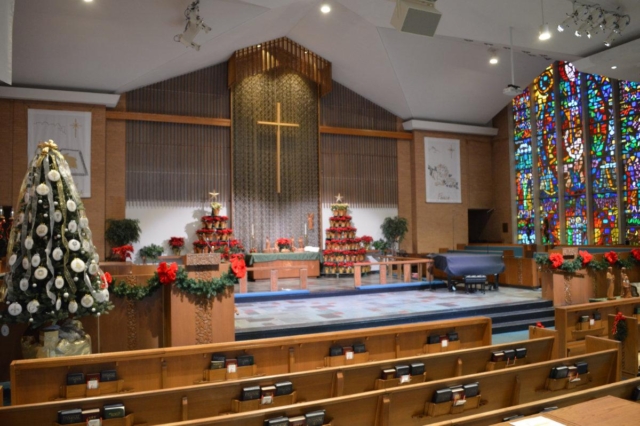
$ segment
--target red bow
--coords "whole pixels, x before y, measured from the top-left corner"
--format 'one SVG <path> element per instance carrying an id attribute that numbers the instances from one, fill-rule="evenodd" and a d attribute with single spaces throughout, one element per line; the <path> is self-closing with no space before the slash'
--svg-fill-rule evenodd
<path id="1" fill-rule="evenodd" d="M 102 276 L 102 282 L 100 287 L 102 289 L 106 288 L 112 284 L 112 277 L 110 273 L 109 272 L 105 272 Z"/>
<path id="2" fill-rule="evenodd" d="M 173 283 L 176 279 L 176 275 L 178 267 L 175 262 L 168 266 L 166 262 L 161 262 L 158 267 L 157 272 L 160 282 L 164 285 L 168 285 Z"/>
<path id="3" fill-rule="evenodd" d="M 545 328 L 543 324 L 541 322 L 537 322 L 536 325 L 537 328 Z"/>
<path id="4" fill-rule="evenodd" d="M 616 264 L 618 260 L 618 256 L 616 252 L 612 251 L 610 251 L 604 255 L 605 258 L 609 263 L 612 266 Z"/>
<path id="5" fill-rule="evenodd" d="M 591 261 L 593 257 L 593 256 L 585 250 L 586 251 L 579 250 L 579 254 L 582 259 L 582 263 L 584 267 L 585 266 L 588 265 Z"/>
<path id="6" fill-rule="evenodd" d="M 624 319 L 624 315 L 620 312 L 618 312 L 614 318 L 614 320 L 612 329 L 612 333 L 614 336 L 617 332 L 617 326 L 619 322 L 620 321 Z"/>
<path id="7" fill-rule="evenodd" d="M 244 256 L 236 254 L 231 256 L 231 267 L 232 271 L 236 277 L 240 279 L 245 277 L 246 273 L 246 266 Z"/>
<path id="8" fill-rule="evenodd" d="M 558 253 L 551 253 L 549 256 L 549 260 L 551 261 L 553 268 L 557 268 L 561 266 L 564 261 L 562 254 Z"/>
<path id="9" fill-rule="evenodd" d="M 633 249 L 632 248 L 631 253 L 635 260 L 640 261 L 640 249 Z"/>
<path id="10" fill-rule="evenodd" d="M 123 245 L 125 246 L 116 247 L 112 248 L 112 254 L 114 255 L 118 255 L 122 261 L 124 261 L 128 258 L 131 258 L 131 253 L 132 253 L 134 249 L 131 245 Z"/>

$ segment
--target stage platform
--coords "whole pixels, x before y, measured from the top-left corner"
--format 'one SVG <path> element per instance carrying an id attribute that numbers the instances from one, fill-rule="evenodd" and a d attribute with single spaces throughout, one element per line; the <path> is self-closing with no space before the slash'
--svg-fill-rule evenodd
<path id="1" fill-rule="evenodd" d="M 237 340 L 262 338 L 400 324 L 470 316 L 485 315 L 493 318 L 493 334 L 523 330 L 541 320 L 546 326 L 553 326 L 553 303 L 541 300 L 541 292 L 537 290 L 501 286 L 499 291 L 465 293 L 461 285 L 456 293 L 448 291 L 443 281 L 428 283 L 417 281 L 409 283 L 390 283 L 384 286 L 376 286 L 378 278 L 375 274 L 366 278 L 369 282 L 360 290 L 354 289 L 352 277 L 310 279 L 307 291 L 299 291 L 298 280 L 280 280 L 281 291 L 268 294 L 268 283 L 264 289 L 250 283 L 250 293 L 245 296 L 236 295 L 236 305 L 238 312 L 235 323 Z"/>

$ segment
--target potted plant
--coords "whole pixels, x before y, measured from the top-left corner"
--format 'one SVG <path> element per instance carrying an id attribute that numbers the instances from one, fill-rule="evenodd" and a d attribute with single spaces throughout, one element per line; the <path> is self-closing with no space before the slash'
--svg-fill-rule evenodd
<path id="1" fill-rule="evenodd" d="M 379 239 L 379 240 L 373 242 L 373 244 L 372 244 L 374 249 L 379 251 L 381 255 L 382 254 L 389 248 L 389 244 L 384 240 L 383 239 Z"/>
<path id="2" fill-rule="evenodd" d="M 154 244 L 142 247 L 139 251 L 139 254 L 144 264 L 146 264 L 148 259 L 152 262 L 157 261 L 158 257 L 162 255 L 164 250 L 161 246 Z"/>
<path id="3" fill-rule="evenodd" d="M 141 230 L 138 219 L 125 219 L 119 219 L 121 220 L 113 219 L 107 219 L 107 228 L 105 232 L 105 240 L 111 245 L 112 250 L 123 246 L 127 246 L 139 241 Z M 112 256 L 112 260 L 121 260 L 121 256 Z"/>
<path id="4" fill-rule="evenodd" d="M 276 241 L 276 245 L 277 245 L 280 252 L 287 252 L 291 251 L 292 242 L 290 239 L 286 238 L 280 238 Z"/>
<path id="5" fill-rule="evenodd" d="M 181 250 L 184 245 L 184 238 L 182 237 L 171 237 L 168 243 L 171 248 L 174 255 L 180 255 Z"/>
<path id="6" fill-rule="evenodd" d="M 384 237 L 391 247 L 394 253 L 394 255 L 398 248 L 398 244 L 403 240 L 405 235 L 408 231 L 408 222 L 406 218 L 397 216 L 393 217 L 389 217 L 385 218 L 381 227 L 382 232 Z"/>

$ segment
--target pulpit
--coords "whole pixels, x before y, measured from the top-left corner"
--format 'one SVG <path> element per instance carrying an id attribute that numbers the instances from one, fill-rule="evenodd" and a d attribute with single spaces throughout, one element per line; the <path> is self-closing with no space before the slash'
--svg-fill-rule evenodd
<path id="1" fill-rule="evenodd" d="M 594 283 L 587 270 L 583 268 L 573 272 L 568 272 L 557 269 L 542 269 L 541 275 L 542 299 L 548 300 L 552 300 L 554 306 L 562 306 L 589 303 L 589 299 L 596 297 Z M 578 255 L 578 248 L 563 248 L 562 253 L 564 259 L 573 259 Z"/>
<path id="2" fill-rule="evenodd" d="M 233 288 L 229 286 L 225 292 L 209 299 L 203 296 L 197 296 L 183 292 L 174 286 L 164 286 L 164 338 L 165 346 L 178 346 L 235 341 L 234 312 L 235 310 Z M 205 254 L 188 254 L 183 257 L 183 265 L 186 269 L 190 278 L 206 280 L 219 277 L 230 268 L 228 263 L 221 263 L 220 253 L 207 253 Z"/>

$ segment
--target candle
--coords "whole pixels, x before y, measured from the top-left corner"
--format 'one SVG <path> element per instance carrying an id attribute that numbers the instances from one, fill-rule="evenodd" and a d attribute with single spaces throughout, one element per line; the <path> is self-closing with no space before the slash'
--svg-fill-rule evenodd
<path id="1" fill-rule="evenodd" d="M 307 235 L 307 225 L 305 222 L 304 227 L 304 234 Z"/>
<path id="2" fill-rule="evenodd" d="M 251 236 L 254 236 L 254 225 L 252 222 L 251 229 Z"/>

